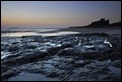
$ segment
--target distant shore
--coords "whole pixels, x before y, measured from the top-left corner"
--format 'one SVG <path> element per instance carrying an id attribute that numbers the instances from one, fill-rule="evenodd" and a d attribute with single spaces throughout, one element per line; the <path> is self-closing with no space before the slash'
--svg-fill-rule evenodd
<path id="1" fill-rule="evenodd" d="M 110 28 L 105 28 L 103 27 L 103 28 L 91 28 L 89 27 L 89 28 L 86 28 L 84 27 L 84 28 L 66 28 L 66 29 L 60 29 L 60 31 L 76 31 L 76 32 L 83 32 L 83 33 L 106 32 L 107 31 L 108 32 L 108 31 L 112 31 L 118 34 L 118 32 L 116 32 L 116 30 L 119 31 L 119 34 L 121 34 L 121 26 L 111 27 Z M 86 31 L 85 31 L 86 30 Z M 119 30 L 120 30 L 120 31 Z"/>

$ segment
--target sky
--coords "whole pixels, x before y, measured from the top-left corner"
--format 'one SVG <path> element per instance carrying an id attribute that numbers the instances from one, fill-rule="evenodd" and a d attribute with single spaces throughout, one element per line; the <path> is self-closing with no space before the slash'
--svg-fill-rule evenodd
<path id="1" fill-rule="evenodd" d="M 73 26 L 82 26 L 90 24 L 91 22 L 99 20 L 101 18 L 109 19 L 110 21 L 110 23 L 117 22 L 121 21 L 121 1 L 1 1 L 1 27 L 29 27 L 36 28 L 34 27 L 47 28 L 51 28 L 55 27 L 56 28 L 62 28 Z"/>

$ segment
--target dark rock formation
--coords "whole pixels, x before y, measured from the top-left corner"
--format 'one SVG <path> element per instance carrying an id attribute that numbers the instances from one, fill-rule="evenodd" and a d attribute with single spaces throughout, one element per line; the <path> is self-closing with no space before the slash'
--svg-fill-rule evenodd
<path id="1" fill-rule="evenodd" d="M 1 77 L 2 81 L 17 80 L 15 79 L 21 78 L 21 74 L 25 72 L 26 77 L 35 75 L 41 74 L 46 77 L 40 80 L 46 80 L 50 78 L 54 80 L 55 80 L 55 78 L 61 81 L 121 81 L 121 38 L 114 37 L 104 33 L 94 33 L 92 34 L 79 34 L 63 36 L 51 37 L 30 36 L 26 37 L 18 38 L 1 38 L 1 49 L 2 47 L 1 56 Z M 104 43 L 107 38 L 107 42 L 111 44 L 113 46 L 111 47 Z M 35 80 L 39 80 L 37 76 Z M 29 79 L 23 78 L 27 80 Z"/>
<path id="2" fill-rule="evenodd" d="M 115 60 L 112 64 L 112 66 L 116 67 L 121 68 L 121 60 Z"/>
<path id="3" fill-rule="evenodd" d="M 74 48 L 66 48 L 62 50 L 59 50 L 61 51 L 57 54 L 60 56 L 76 56 L 80 55 L 80 51 L 79 51 Z"/>
<path id="4" fill-rule="evenodd" d="M 23 53 L 19 53 L 22 54 L 18 57 L 17 55 L 17 57 L 13 57 L 2 62 L 2 64 L 10 65 L 14 65 L 17 64 L 15 65 L 22 64 L 33 62 L 38 60 L 39 59 L 45 58 L 46 57 L 51 55 L 47 52 L 39 51 L 32 51 L 34 52 Z"/>
<path id="5" fill-rule="evenodd" d="M 13 70 L 9 70 L 1 74 L 1 80 L 3 80 L 3 81 L 9 78 L 18 74 L 20 72 L 18 70 L 14 69 Z"/>

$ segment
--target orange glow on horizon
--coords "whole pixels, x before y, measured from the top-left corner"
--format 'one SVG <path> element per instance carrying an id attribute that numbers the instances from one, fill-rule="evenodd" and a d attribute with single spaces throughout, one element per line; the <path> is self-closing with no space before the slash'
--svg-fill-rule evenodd
<path id="1" fill-rule="evenodd" d="M 79 21 L 80 22 L 75 22 L 75 20 L 63 19 L 64 18 L 60 19 L 58 19 L 54 18 L 56 19 L 50 18 L 46 18 L 36 19 L 30 18 L 32 19 L 26 18 L 12 18 L 14 19 L 10 18 L 12 19 L 8 18 L 5 18 L 1 20 L 1 24 L 4 25 L 16 25 L 14 26 L 19 25 L 41 25 L 39 26 L 44 25 L 62 25 L 60 24 L 67 25 L 72 25 L 79 24 L 79 26 L 81 22 Z M 85 22 L 84 21 L 84 23 L 85 23 Z"/>

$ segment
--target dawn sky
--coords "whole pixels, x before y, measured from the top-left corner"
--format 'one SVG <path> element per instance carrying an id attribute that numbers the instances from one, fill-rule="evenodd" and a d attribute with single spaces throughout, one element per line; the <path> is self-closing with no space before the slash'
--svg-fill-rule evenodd
<path id="1" fill-rule="evenodd" d="M 4 27 L 10 27 L 14 26 L 23 27 L 60 27 L 80 26 L 88 25 L 89 24 L 93 21 L 96 21 L 100 19 L 101 18 L 105 18 L 110 20 L 110 23 L 121 21 L 121 1 L 2 1 L 1 4 L 1 26 Z"/>

